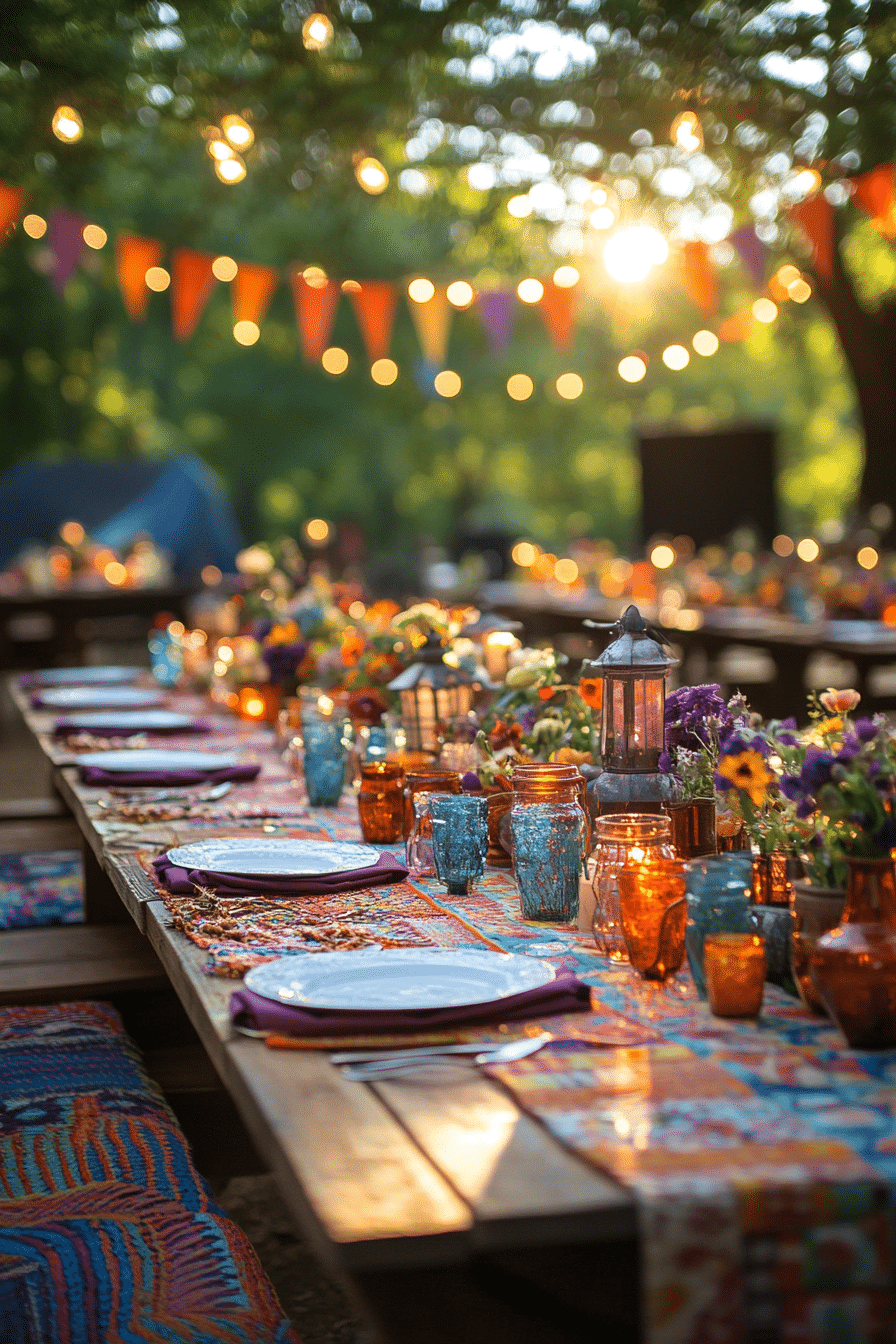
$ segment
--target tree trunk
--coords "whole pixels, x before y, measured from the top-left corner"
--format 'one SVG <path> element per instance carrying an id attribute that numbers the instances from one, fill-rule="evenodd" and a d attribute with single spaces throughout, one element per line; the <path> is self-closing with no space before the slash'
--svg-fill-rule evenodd
<path id="1" fill-rule="evenodd" d="M 863 515 L 875 504 L 887 504 L 896 516 L 896 299 L 884 300 L 876 311 L 863 306 L 837 248 L 834 253 L 833 277 L 814 276 L 817 293 L 826 305 L 835 327 L 854 382 L 864 438 L 865 458 L 857 502 Z M 896 538 L 896 527 L 887 528 L 888 539 Z"/>

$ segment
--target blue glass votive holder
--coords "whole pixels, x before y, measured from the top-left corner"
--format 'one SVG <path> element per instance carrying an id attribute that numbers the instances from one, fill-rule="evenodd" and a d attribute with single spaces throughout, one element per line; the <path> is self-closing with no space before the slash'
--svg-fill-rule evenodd
<path id="1" fill-rule="evenodd" d="M 750 903 L 752 888 L 752 855 L 744 850 L 693 859 L 685 864 L 685 886 L 687 905 L 687 921 L 685 944 L 691 973 L 700 998 L 706 999 L 708 995 L 703 963 L 705 938 L 710 933 L 757 933 L 757 927 Z"/>
<path id="2" fill-rule="evenodd" d="M 432 831 L 433 858 L 437 877 L 446 884 L 449 895 L 464 895 L 469 893 L 475 880 L 482 876 L 488 845 L 488 804 L 485 795 L 459 794 L 431 794 L 429 803 Z"/>
<path id="3" fill-rule="evenodd" d="M 347 751 L 341 724 L 324 722 L 304 724 L 302 729 L 303 751 L 303 771 L 308 802 L 312 806 L 337 806 L 345 783 Z"/>

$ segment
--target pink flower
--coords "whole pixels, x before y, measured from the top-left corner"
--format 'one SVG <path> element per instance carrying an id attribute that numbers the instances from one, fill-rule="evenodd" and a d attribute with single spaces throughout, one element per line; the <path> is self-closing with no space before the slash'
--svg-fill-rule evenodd
<path id="1" fill-rule="evenodd" d="M 830 714 L 843 714 L 851 712 L 858 704 L 861 698 L 860 694 L 853 689 L 837 690 L 833 688 L 829 688 L 819 695 L 819 701 Z"/>

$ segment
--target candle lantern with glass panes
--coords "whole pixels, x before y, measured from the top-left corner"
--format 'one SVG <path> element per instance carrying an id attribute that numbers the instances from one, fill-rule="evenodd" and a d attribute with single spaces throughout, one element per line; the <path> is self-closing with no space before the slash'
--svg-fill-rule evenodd
<path id="1" fill-rule="evenodd" d="M 666 804 L 676 799 L 674 776 L 659 769 L 659 759 L 664 747 L 665 684 L 670 669 L 678 661 L 671 656 L 662 634 L 648 624 L 634 605 L 628 607 L 618 622 L 609 626 L 590 621 L 584 623 L 594 628 L 615 630 L 619 634 L 598 658 L 583 663 L 581 680 L 601 680 L 601 769 L 590 780 L 587 791 L 592 818 L 612 812 L 660 812 Z"/>
<path id="2" fill-rule="evenodd" d="M 388 689 L 400 695 L 400 716 L 406 735 L 408 749 L 425 752 L 437 757 L 441 749 L 441 726 L 468 714 L 472 706 L 474 690 L 482 684 L 473 675 L 453 661 L 438 635 L 432 630 L 417 652 L 414 661 L 388 685 Z"/>

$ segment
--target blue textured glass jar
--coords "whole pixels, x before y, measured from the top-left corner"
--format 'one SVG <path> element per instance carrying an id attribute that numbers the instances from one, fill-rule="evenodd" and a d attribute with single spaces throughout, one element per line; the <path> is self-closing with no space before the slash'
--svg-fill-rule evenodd
<path id="1" fill-rule="evenodd" d="M 510 815 L 514 873 L 520 893 L 522 918 L 545 922 L 572 922 L 577 918 L 585 818 L 579 799 L 578 771 L 572 767 L 570 776 L 560 767 L 532 765 L 514 774 L 514 800 Z"/>
<path id="2" fill-rule="evenodd" d="M 474 881 L 482 876 L 488 844 L 488 804 L 485 796 L 466 794 L 431 794 L 429 803 L 434 863 L 437 877 L 446 884 L 449 895 L 468 895 Z"/>
<path id="3" fill-rule="evenodd" d="M 347 747 L 341 723 L 321 721 L 317 723 L 305 723 L 302 729 L 303 751 L 303 771 L 308 802 L 312 806 L 335 806 L 339 802 L 345 782 Z"/>
<path id="4" fill-rule="evenodd" d="M 688 915 L 685 939 L 690 970 L 699 995 L 704 999 L 708 998 L 703 966 L 704 942 L 707 934 L 730 932 L 757 933 L 757 925 L 750 906 L 752 886 L 752 855 L 748 852 L 731 852 L 692 860 L 685 864 Z"/>

